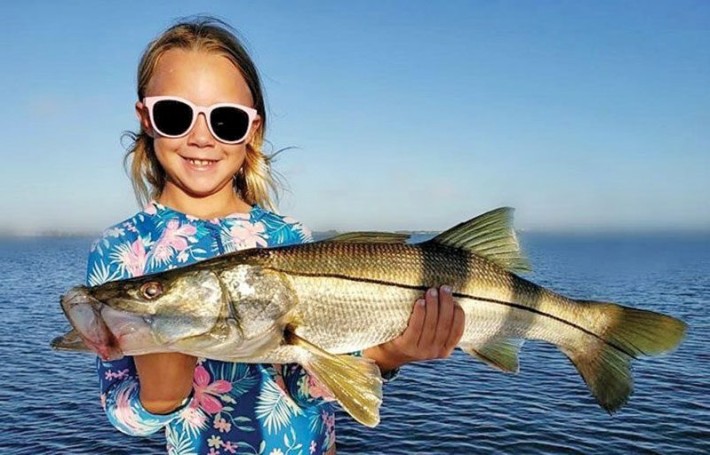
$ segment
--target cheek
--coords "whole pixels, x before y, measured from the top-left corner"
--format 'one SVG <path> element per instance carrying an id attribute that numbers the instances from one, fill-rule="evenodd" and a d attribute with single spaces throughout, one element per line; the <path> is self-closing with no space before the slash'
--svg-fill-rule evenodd
<path id="1" fill-rule="evenodd" d="M 160 138 L 154 139 L 153 145 L 156 157 L 160 164 L 165 168 L 169 161 L 178 158 L 177 152 L 180 148 L 180 139 Z"/>
<path id="2" fill-rule="evenodd" d="M 226 155 L 234 173 L 240 170 L 244 163 L 246 159 L 247 151 L 245 144 L 237 144 L 239 145 L 232 146 L 228 149 Z"/>

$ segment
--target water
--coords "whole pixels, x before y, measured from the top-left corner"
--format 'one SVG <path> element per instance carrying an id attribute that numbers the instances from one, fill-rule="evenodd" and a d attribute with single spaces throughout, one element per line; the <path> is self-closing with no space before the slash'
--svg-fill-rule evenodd
<path id="1" fill-rule="evenodd" d="M 635 363 L 636 391 L 627 406 L 611 417 L 594 403 L 580 377 L 563 355 L 547 344 L 529 342 L 523 347 L 519 375 L 502 374 L 459 352 L 449 360 L 406 366 L 397 380 L 386 387 L 381 424 L 373 430 L 360 426 L 341 413 L 338 417 L 338 453 L 367 454 L 448 454 L 549 453 L 590 454 L 710 454 L 710 236 L 564 236 L 528 234 L 521 238 L 535 271 L 529 278 L 575 297 L 616 301 L 632 306 L 670 313 L 683 319 L 691 326 L 686 340 L 674 354 Z M 92 356 L 52 352 L 48 347 L 49 340 L 69 328 L 58 306 L 58 298 L 70 285 L 82 282 L 90 238 L 41 238 L 19 240 L 0 240 L 0 438 L 0 454 L 103 454 L 165 453 L 162 435 L 146 438 L 126 437 L 109 426 L 100 409 Z"/>

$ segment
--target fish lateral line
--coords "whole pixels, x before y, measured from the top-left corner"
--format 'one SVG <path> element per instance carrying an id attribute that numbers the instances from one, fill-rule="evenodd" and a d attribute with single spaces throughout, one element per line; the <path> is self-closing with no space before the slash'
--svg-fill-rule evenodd
<path id="1" fill-rule="evenodd" d="M 539 310 L 535 308 L 519 304 L 514 302 L 510 302 L 484 297 L 480 297 L 460 292 L 452 292 L 453 298 L 464 298 L 476 301 L 481 301 L 505 306 L 521 310 L 552 319 L 565 324 L 599 340 L 611 347 L 633 359 L 637 359 L 636 355 L 620 346 L 604 338 L 590 330 L 565 319 Z M 425 292 L 430 286 L 416 285 L 411 285 L 368 278 L 363 278 L 353 277 L 341 274 L 332 273 L 314 273 L 289 271 L 283 270 L 273 267 L 267 267 L 276 272 L 296 276 L 319 278 L 332 278 L 350 281 L 396 287 L 403 289 L 414 290 Z"/>

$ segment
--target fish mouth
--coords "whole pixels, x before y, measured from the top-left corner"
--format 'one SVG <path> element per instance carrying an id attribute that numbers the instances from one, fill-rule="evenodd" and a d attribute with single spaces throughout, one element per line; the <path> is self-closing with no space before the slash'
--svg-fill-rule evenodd
<path id="1" fill-rule="evenodd" d="M 91 295 L 89 288 L 82 286 L 71 289 L 61 300 L 61 306 L 68 320 L 76 330 L 86 346 L 95 352 L 104 360 L 115 360 L 127 355 L 135 355 L 144 353 L 148 350 L 155 347 L 156 343 L 151 331 L 151 321 L 149 316 L 144 316 L 112 308 Z M 66 340 L 55 340 L 59 350 Z"/>
<path id="2" fill-rule="evenodd" d="M 104 360 L 114 360 L 124 356 L 115 337 L 106 324 L 101 316 L 102 303 L 91 296 L 86 287 L 81 286 L 73 288 L 61 298 L 61 306 L 68 320 L 76 330 L 86 346 L 98 354 Z M 58 343 L 59 339 L 54 341 Z"/>

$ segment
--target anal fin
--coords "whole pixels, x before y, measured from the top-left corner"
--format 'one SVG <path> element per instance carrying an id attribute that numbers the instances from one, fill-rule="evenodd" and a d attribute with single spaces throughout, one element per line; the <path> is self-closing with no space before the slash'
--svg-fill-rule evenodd
<path id="1" fill-rule="evenodd" d="M 498 369 L 510 373 L 517 373 L 519 370 L 519 352 L 524 340 L 515 338 L 494 338 L 481 343 L 473 343 L 460 346 L 462 350 L 473 356 Z"/>

